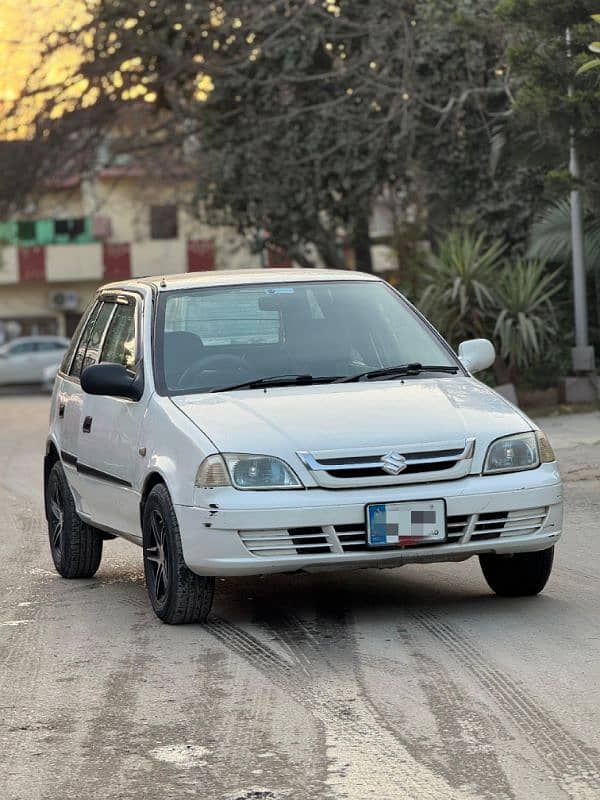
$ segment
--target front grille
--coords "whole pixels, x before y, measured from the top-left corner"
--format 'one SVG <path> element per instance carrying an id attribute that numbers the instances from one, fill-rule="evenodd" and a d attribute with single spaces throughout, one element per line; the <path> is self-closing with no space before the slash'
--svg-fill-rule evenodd
<path id="1" fill-rule="evenodd" d="M 274 556 L 299 556 L 364 552 L 368 550 L 365 522 L 331 526 L 313 526 L 265 531 L 240 531 L 239 535 L 246 549 L 254 556 L 266 558 Z M 485 512 L 480 514 L 448 516 L 446 522 L 447 537 L 444 543 L 417 543 L 407 546 L 413 549 L 424 547 L 438 547 L 450 543 L 487 540 L 503 537 L 535 534 L 543 526 L 548 510 L 547 506 L 507 512 Z"/>
<path id="2" fill-rule="evenodd" d="M 359 454 L 346 451 L 334 455 L 330 451 L 321 453 L 298 452 L 298 456 L 319 485 L 329 488 L 349 488 L 365 486 L 412 483 L 441 480 L 453 480 L 466 476 L 470 472 L 475 444 L 475 439 L 468 439 L 458 443 L 453 447 L 443 443 L 436 445 L 432 444 L 429 450 L 420 449 L 416 451 L 409 446 L 382 448 L 377 451 Z M 395 467 L 399 471 L 394 474 Z"/>

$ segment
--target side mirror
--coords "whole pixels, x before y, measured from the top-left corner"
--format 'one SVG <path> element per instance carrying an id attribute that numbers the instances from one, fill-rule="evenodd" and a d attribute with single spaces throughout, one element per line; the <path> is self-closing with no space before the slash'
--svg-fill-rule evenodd
<path id="1" fill-rule="evenodd" d="M 81 374 L 81 387 L 86 394 L 126 398 L 137 401 L 143 395 L 143 380 L 140 375 L 136 375 L 128 370 L 121 364 L 103 363 L 87 367 Z"/>
<path id="2" fill-rule="evenodd" d="M 492 343 L 486 339 L 475 339 L 462 342 L 459 347 L 458 356 L 463 366 L 471 373 L 476 373 L 489 367 L 494 363 L 496 356 L 495 349 Z"/>

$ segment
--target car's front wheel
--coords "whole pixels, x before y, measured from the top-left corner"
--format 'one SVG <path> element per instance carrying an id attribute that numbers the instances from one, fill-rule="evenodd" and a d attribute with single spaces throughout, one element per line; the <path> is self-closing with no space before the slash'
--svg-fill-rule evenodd
<path id="1" fill-rule="evenodd" d="M 554 546 L 541 551 L 508 555 L 484 554 L 479 557 L 481 566 L 485 579 L 492 590 L 498 595 L 507 597 L 528 596 L 536 595 L 543 590 L 551 574 L 554 554 Z"/>
<path id="2" fill-rule="evenodd" d="M 46 486 L 46 510 L 51 554 L 57 571 L 63 578 L 90 578 L 96 573 L 102 558 L 103 543 L 102 536 L 78 517 L 72 495 L 61 462 L 56 462 L 51 469 Z"/>
<path id="3" fill-rule="evenodd" d="M 152 488 L 144 506 L 143 515 L 143 546 L 145 578 L 150 601 L 157 616 L 167 624 L 203 623 L 207 618 L 212 606 L 215 583 L 214 577 L 202 577 L 195 574 L 186 566 L 183 555 L 178 523 L 168 490 L 162 483 Z"/>

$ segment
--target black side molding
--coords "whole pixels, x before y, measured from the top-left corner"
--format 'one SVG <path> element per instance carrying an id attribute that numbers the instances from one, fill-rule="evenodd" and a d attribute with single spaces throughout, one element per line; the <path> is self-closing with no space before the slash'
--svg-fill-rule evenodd
<path id="1" fill-rule="evenodd" d="M 61 451 L 61 459 L 64 464 L 75 467 L 78 473 L 100 480 L 129 488 L 133 485 L 128 481 L 119 477 L 80 463 L 77 457 L 65 451 Z"/>
<path id="2" fill-rule="evenodd" d="M 77 472 L 83 475 L 126 487 L 131 488 L 132 484 L 128 481 L 113 475 L 83 464 L 78 461 L 77 464 Z"/>
<path id="3" fill-rule="evenodd" d="M 77 466 L 77 458 L 73 455 L 63 450 L 62 450 L 60 454 L 62 460 L 64 464 L 71 466 Z"/>

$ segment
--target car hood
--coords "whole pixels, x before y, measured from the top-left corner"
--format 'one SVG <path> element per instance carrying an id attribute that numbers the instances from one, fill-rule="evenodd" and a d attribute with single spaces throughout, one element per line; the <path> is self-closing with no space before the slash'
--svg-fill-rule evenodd
<path id="1" fill-rule="evenodd" d="M 297 451 L 345 453 L 418 445 L 464 443 L 467 438 L 474 437 L 477 444 L 475 462 L 481 462 L 487 445 L 497 437 L 532 429 L 532 423 L 500 395 L 473 378 L 454 376 L 437 379 L 413 379 L 350 384 L 335 384 L 298 387 L 285 387 L 173 397 L 173 402 L 193 421 L 221 452 L 240 452 L 275 455 L 288 461 Z"/>

